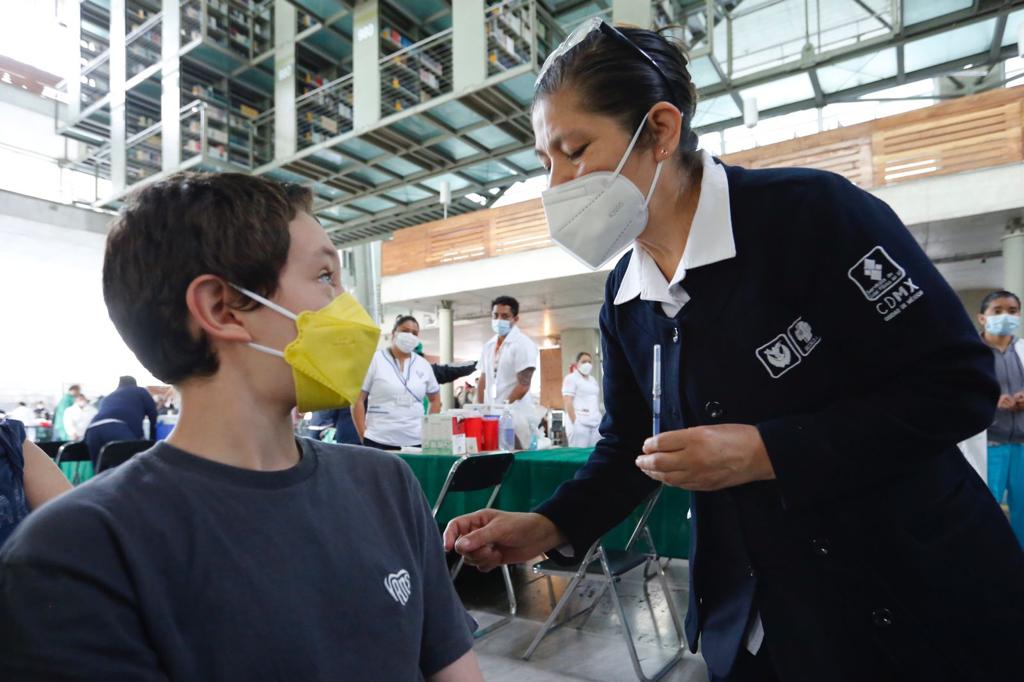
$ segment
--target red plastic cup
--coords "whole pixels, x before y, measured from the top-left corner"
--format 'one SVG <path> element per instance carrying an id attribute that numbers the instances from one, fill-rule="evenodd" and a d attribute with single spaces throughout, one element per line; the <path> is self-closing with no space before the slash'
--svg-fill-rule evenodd
<path id="1" fill-rule="evenodd" d="M 483 418 L 479 416 L 471 416 L 464 419 L 464 426 L 466 439 L 475 438 L 477 443 L 477 452 L 483 452 Z"/>
<path id="2" fill-rule="evenodd" d="M 483 443 L 481 451 L 494 451 L 498 449 L 499 437 L 499 417 L 486 416 L 482 418 L 482 427 Z"/>

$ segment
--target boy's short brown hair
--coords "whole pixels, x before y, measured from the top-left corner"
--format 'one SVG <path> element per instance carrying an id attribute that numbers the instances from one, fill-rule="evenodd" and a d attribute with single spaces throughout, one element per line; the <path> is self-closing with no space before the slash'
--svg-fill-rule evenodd
<path id="1" fill-rule="evenodd" d="M 312 194 L 306 188 L 239 173 L 185 173 L 177 174 L 139 190 L 130 197 L 113 224 L 107 240 L 103 270 L 103 292 L 109 315 L 126 344 L 153 375 L 172 385 L 192 377 L 213 375 L 218 369 L 218 359 L 204 334 L 191 334 L 185 296 L 189 284 L 200 275 L 211 274 L 270 298 L 276 291 L 280 273 L 286 261 L 290 243 L 288 224 L 300 211 L 312 212 Z"/>

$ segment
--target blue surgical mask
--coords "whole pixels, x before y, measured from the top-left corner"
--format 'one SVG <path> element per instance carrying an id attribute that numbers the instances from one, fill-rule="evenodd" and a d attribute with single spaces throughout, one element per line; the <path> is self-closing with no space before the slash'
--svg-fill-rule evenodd
<path id="1" fill-rule="evenodd" d="M 512 321 L 501 319 L 492 319 L 492 330 L 500 336 L 504 337 L 509 333 L 512 327 Z"/>
<path id="2" fill-rule="evenodd" d="M 997 336 L 1012 336 L 1020 329 L 1021 320 L 1020 315 L 1000 314 L 996 315 L 986 316 L 985 328 L 988 333 Z"/>

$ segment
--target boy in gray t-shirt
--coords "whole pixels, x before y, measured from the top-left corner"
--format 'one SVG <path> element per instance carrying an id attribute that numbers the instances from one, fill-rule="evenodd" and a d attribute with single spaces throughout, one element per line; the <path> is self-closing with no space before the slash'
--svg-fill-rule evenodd
<path id="1" fill-rule="evenodd" d="M 0 551 L 0 680 L 339 680 L 476 682 L 482 679 L 472 648 L 472 625 L 449 580 L 439 533 L 417 481 L 400 458 L 366 448 L 327 445 L 293 437 L 290 409 L 330 408 L 356 395 L 377 335 L 360 308 L 340 294 L 338 254 L 311 213 L 309 192 L 259 178 L 230 174 L 180 174 L 147 187 L 129 201 L 110 232 L 104 266 L 104 293 L 110 315 L 125 341 L 154 376 L 177 386 L 183 402 L 178 424 L 170 439 L 32 513 Z M 288 347 L 287 363 L 275 353 Z"/>

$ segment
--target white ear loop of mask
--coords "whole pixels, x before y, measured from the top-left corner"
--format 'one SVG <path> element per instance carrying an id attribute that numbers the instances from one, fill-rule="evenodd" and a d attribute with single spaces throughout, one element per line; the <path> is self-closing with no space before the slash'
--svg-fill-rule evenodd
<path id="1" fill-rule="evenodd" d="M 649 111 L 644 117 L 634 134 L 626 150 L 614 172 L 613 177 L 618 177 L 628 159 L 645 127 L 649 115 Z M 655 173 L 650 187 L 648 192 L 645 196 L 644 207 L 648 206 L 653 196 L 663 165 L 664 161 L 659 161 L 656 165 Z"/>
<path id="2" fill-rule="evenodd" d="M 253 300 L 282 315 L 296 322 L 299 317 L 287 309 L 245 288 L 229 283 L 229 286 Z M 284 359 L 285 355 L 282 351 L 278 350 L 252 342 L 246 344 L 252 348 L 259 351 Z"/>

